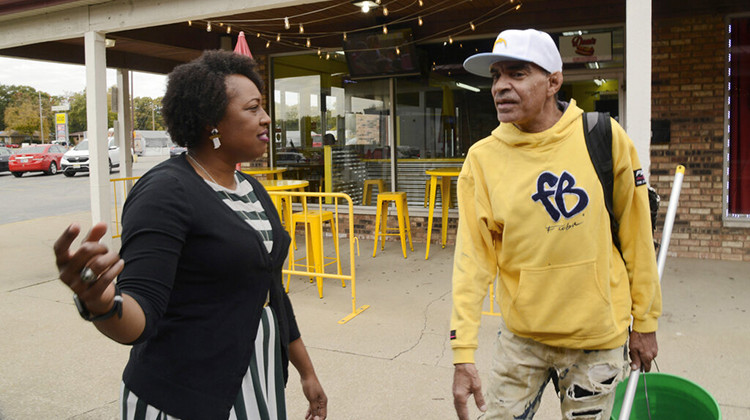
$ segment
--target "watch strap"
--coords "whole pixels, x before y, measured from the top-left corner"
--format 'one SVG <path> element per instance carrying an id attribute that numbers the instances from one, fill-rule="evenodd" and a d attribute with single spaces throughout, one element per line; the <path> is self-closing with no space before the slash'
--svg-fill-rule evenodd
<path id="1" fill-rule="evenodd" d="M 80 300 L 76 294 L 73 295 L 73 299 L 79 313 L 84 320 L 92 322 L 105 320 L 117 315 L 118 318 L 122 318 L 122 307 L 123 299 L 119 287 L 115 283 L 115 294 L 113 306 L 108 312 L 98 315 L 93 315 L 85 305 L 83 301 Z"/>

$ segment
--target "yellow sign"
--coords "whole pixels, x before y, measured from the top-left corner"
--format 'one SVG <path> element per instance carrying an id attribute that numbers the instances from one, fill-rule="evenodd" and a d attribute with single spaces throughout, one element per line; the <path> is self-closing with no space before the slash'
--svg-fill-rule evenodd
<path id="1" fill-rule="evenodd" d="M 65 113 L 57 113 L 55 114 L 56 124 L 66 124 L 66 118 L 67 114 Z"/>

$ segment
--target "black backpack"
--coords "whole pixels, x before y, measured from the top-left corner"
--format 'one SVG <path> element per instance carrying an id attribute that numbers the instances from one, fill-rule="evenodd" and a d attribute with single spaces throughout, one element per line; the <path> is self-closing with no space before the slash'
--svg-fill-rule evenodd
<path id="1" fill-rule="evenodd" d="M 612 146 L 612 131 L 609 113 L 593 112 L 587 112 L 582 115 L 585 140 L 590 157 L 603 189 L 605 204 L 609 216 L 613 242 L 617 249 L 622 253 L 619 237 L 619 224 L 614 216 L 613 207 L 614 178 L 613 171 Z M 648 194 L 651 218 L 652 234 L 655 230 L 660 198 L 654 189 L 648 186 Z M 657 250 L 659 245 L 654 239 L 654 245 Z"/>

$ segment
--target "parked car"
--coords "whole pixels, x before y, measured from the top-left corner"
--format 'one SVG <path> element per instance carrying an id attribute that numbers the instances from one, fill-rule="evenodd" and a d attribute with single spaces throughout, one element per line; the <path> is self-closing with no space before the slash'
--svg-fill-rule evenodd
<path id="1" fill-rule="evenodd" d="M 61 167 L 64 175 L 68 177 L 72 177 L 79 172 L 89 172 L 89 139 L 85 139 L 72 149 L 66 152 L 62 158 Z M 120 150 L 114 139 L 110 137 L 108 144 L 108 157 L 109 172 L 111 173 L 114 168 L 119 168 L 120 164 Z"/>
<path id="2" fill-rule="evenodd" d="M 5 147 L 0 147 L 0 172 L 10 171 L 9 170 L 9 165 L 8 163 L 10 155 L 14 153 L 9 149 Z"/>
<path id="3" fill-rule="evenodd" d="M 174 145 L 170 148 L 169 153 L 169 157 L 172 158 L 176 157 L 187 151 L 187 149 L 188 148 L 180 146 Z"/>
<path id="4" fill-rule="evenodd" d="M 8 165 L 10 170 L 15 177 L 20 177 L 26 172 L 42 171 L 50 175 L 56 174 L 61 165 L 61 158 L 65 152 L 65 148 L 58 145 L 50 144 L 39 144 L 21 148 L 9 157 Z"/>

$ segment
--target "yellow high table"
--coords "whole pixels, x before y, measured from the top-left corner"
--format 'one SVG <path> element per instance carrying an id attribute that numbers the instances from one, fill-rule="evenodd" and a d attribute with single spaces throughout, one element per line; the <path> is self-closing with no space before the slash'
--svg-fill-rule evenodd
<path id="1" fill-rule="evenodd" d="M 447 237 L 447 224 L 450 199 L 450 192 L 451 178 L 460 175 L 461 167 L 452 167 L 450 168 L 443 168 L 428 170 L 425 173 L 430 176 L 430 190 L 429 211 L 426 250 L 425 259 L 428 259 L 430 246 L 431 234 L 436 197 L 437 179 L 440 178 L 441 184 L 442 225 L 441 229 L 442 237 L 442 248 L 445 248 Z"/>
<path id="2" fill-rule="evenodd" d="M 283 180 L 283 172 L 287 171 L 288 168 L 284 167 L 278 167 L 274 168 L 255 168 L 244 170 L 241 172 L 255 176 L 259 175 L 263 175 L 270 179 Z"/>

